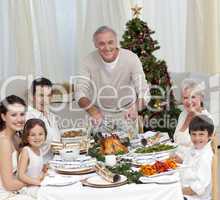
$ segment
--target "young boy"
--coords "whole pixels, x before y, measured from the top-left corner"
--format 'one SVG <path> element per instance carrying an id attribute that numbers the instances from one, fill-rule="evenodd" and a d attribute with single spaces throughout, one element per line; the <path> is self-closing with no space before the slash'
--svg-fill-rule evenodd
<path id="1" fill-rule="evenodd" d="M 183 188 L 183 192 L 185 199 L 190 200 L 211 200 L 211 169 L 213 153 L 211 145 L 211 138 L 213 134 L 214 128 L 213 122 L 208 116 L 204 115 L 199 115 L 194 117 L 189 126 L 189 131 L 193 145 L 193 146 L 186 154 L 183 161 L 184 166 L 187 166 L 181 172 L 181 180 Z"/>

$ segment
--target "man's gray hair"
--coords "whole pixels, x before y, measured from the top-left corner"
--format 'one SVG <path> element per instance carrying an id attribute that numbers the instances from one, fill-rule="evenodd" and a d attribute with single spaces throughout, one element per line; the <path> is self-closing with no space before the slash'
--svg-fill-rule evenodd
<path id="1" fill-rule="evenodd" d="M 192 91 L 193 93 L 201 96 L 204 97 L 204 85 L 196 80 L 192 79 L 184 79 L 181 85 L 182 92 L 183 91 L 187 89 L 193 90 Z"/>
<path id="2" fill-rule="evenodd" d="M 117 37 L 117 33 L 111 28 L 107 26 L 103 26 L 99 27 L 94 33 L 93 36 L 93 40 L 95 43 L 96 37 L 97 35 L 101 33 L 109 32 L 113 33 L 115 37 Z"/>

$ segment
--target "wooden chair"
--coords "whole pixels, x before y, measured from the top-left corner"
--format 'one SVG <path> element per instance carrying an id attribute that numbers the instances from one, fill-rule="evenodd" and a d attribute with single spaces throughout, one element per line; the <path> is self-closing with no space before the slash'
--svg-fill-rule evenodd
<path id="1" fill-rule="evenodd" d="M 215 133 L 214 136 L 212 138 L 212 144 L 211 142 L 212 146 L 213 152 L 214 153 L 212 161 L 212 200 L 218 200 L 218 149 L 217 136 Z"/>

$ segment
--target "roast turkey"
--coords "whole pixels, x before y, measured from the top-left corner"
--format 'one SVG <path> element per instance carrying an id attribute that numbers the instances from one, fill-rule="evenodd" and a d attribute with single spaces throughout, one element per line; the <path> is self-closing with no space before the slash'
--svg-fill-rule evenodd
<path id="1" fill-rule="evenodd" d="M 101 152 L 103 155 L 107 155 L 121 153 L 127 153 L 128 151 L 127 147 L 122 144 L 118 136 L 114 134 L 110 135 L 112 136 L 108 136 L 101 139 Z"/>

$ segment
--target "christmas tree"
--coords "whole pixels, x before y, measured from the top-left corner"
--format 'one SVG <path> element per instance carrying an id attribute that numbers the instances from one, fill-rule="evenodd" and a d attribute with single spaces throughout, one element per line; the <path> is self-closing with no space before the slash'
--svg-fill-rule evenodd
<path id="1" fill-rule="evenodd" d="M 141 8 L 136 6 L 135 8 L 132 8 L 134 18 L 126 23 L 126 30 L 122 37 L 124 38 L 120 43 L 122 48 L 128 49 L 135 53 L 141 60 L 146 79 L 150 85 L 150 89 L 151 99 L 146 109 L 143 110 L 138 113 L 144 117 L 144 127 L 145 131 L 150 130 L 168 132 L 171 138 L 172 138 L 177 122 L 180 111 L 177 107 L 174 95 L 172 89 L 172 85 L 169 73 L 168 72 L 166 62 L 162 60 L 157 59 L 153 53 L 160 48 L 157 41 L 153 39 L 151 35 L 155 33 L 154 31 L 150 30 L 146 22 L 142 21 L 138 16 L 140 13 Z"/>

